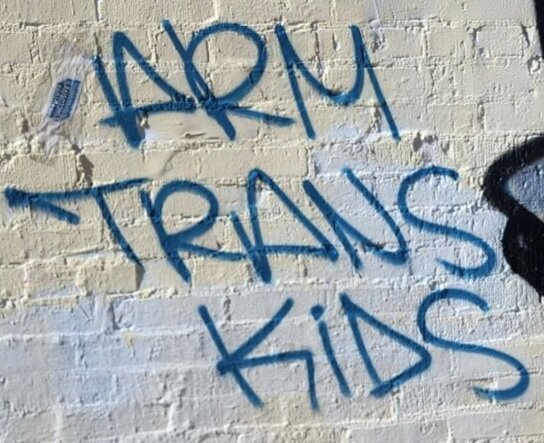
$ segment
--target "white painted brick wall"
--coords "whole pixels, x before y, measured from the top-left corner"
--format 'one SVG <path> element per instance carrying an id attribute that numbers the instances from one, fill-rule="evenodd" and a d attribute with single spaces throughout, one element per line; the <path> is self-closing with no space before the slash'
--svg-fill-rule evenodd
<path id="1" fill-rule="evenodd" d="M 0 187 L 41 194 L 93 189 L 125 180 L 147 178 L 148 183 L 105 196 L 109 211 L 143 266 L 129 259 L 108 227 L 93 197 L 54 203 L 80 216 L 79 224 L 69 224 L 40 209 L 17 206 L 4 193 L 0 199 L 0 441 L 236 442 L 544 442 L 544 313 L 537 292 L 510 268 L 500 245 L 506 218 L 485 201 L 481 188 L 485 172 L 496 158 L 543 130 L 542 59 L 532 0 L 427 1 L 359 0 L 312 1 L 166 0 L 0 0 Z M 157 113 L 140 120 L 146 139 L 138 146 L 131 147 L 120 128 L 99 124 L 112 113 L 92 66 L 88 67 L 76 113 L 55 133 L 44 134 L 43 121 L 52 89 L 60 79 L 57 68 L 71 56 L 100 57 L 119 97 L 112 43 L 114 32 L 125 33 L 157 74 L 182 93 L 194 98 L 184 65 L 160 22 L 169 19 L 184 46 L 201 30 L 220 22 L 235 22 L 254 30 L 264 40 L 268 57 L 262 78 L 239 105 L 295 120 L 291 126 L 279 127 L 227 113 L 238 133 L 233 141 L 199 103 L 195 113 Z M 263 169 L 340 252 L 337 262 L 303 255 L 270 255 L 271 282 L 263 282 L 249 260 L 229 262 L 195 254 L 182 253 L 193 279 L 188 284 L 171 266 L 140 198 L 140 189 L 155 199 L 169 182 L 190 181 L 210 188 L 219 204 L 215 227 L 192 243 L 214 250 L 245 251 L 230 218 L 234 210 L 253 243 L 246 189 L 250 170 Z M 429 368 L 380 397 L 372 395 L 374 385 L 339 301 L 342 292 L 382 323 L 427 349 L 432 359 Z M 395 142 L 367 72 L 361 98 L 343 108 L 327 100 L 298 74 L 299 86 L 317 137 L 308 138 L 292 92 L 274 25 L 283 24 L 291 42 L 308 69 L 336 93 L 352 87 L 356 70 L 350 26 L 356 25 L 363 35 L 376 76 L 401 134 Z M 311 408 L 305 363 L 299 361 L 240 370 L 264 403 L 254 408 L 231 373 L 219 373 L 220 354 L 197 309 L 206 306 L 228 350 L 233 352 L 264 326 L 289 298 L 295 302 L 287 317 L 248 358 L 302 350 L 312 351 L 319 411 Z M 341 172 L 344 167 L 352 169 L 388 211 L 406 239 L 410 259 L 400 266 L 390 265 L 364 247 L 357 248 L 364 267 L 355 270 L 336 234 L 303 190 L 303 180 L 309 180 L 340 214 L 364 234 L 390 251 L 398 246 L 391 229 Z M 493 348 L 519 360 L 529 373 L 529 387 L 505 402 L 477 397 L 472 387 L 505 390 L 519 382 L 515 367 L 493 357 L 439 348 L 424 342 L 416 323 L 419 305 L 429 293 L 455 287 L 476 293 L 490 305 L 487 313 L 459 300 L 434 306 L 427 315 L 428 328 L 443 339 Z M 397 199 L 402 180 L 410 174 L 430 164 L 455 169 L 460 181 L 444 178 L 418 184 L 409 194 L 410 209 L 423 219 L 465 230 L 489 243 L 498 257 L 490 274 L 473 281 L 450 274 L 436 259 L 444 259 L 464 267 L 477 266 L 486 257 L 474 244 L 420 230 L 404 221 Z M 194 55 L 194 64 L 216 97 L 222 97 L 246 79 L 256 60 L 256 47 L 238 34 L 221 33 L 205 39 Z M 266 245 L 316 243 L 266 186 L 258 186 L 259 222 Z M 365 346 L 382 381 L 418 362 L 417 354 L 360 321 Z M 171 235 L 204 220 L 210 205 L 201 197 L 181 192 L 167 198 L 161 218 Z M 169 99 L 128 55 L 126 73 L 135 107 Z M 341 369 L 352 391 L 351 398 L 342 395 L 309 310 L 317 304 L 325 307 L 324 319 Z M 54 151 L 46 156 L 45 142 L 53 143 Z"/>

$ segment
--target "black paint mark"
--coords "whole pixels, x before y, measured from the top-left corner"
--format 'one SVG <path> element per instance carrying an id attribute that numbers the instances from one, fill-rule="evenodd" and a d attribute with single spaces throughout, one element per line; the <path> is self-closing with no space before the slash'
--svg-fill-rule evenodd
<path id="1" fill-rule="evenodd" d="M 544 50 L 544 2 L 541 0 L 534 0 L 535 11 L 536 17 L 536 21 L 537 29 L 539 33 L 539 37 L 541 46 L 541 50 Z"/>
<path id="2" fill-rule="evenodd" d="M 508 181 L 527 167 L 544 158 L 544 136 L 542 135 L 515 148 L 497 159 L 488 169 L 484 183 L 484 195 L 491 204 L 508 217 L 502 239 L 503 253 L 512 270 L 529 283 L 538 292 L 541 303 L 544 298 L 544 223 L 535 214 L 530 211 L 508 191 Z M 537 27 L 542 51 L 544 47 L 544 0 L 534 0 Z M 540 190 L 537 186 L 534 198 L 540 199 L 544 205 L 544 196 L 540 197 Z"/>
<path id="3" fill-rule="evenodd" d="M 510 194 L 507 188 L 507 183 L 512 177 L 531 164 L 544 157 L 544 137 L 538 137 L 514 149 L 498 158 L 488 169 L 484 183 L 484 195 L 491 204 L 508 217 L 502 240 L 503 253 L 513 271 L 521 276 L 539 292 L 541 302 L 544 296 L 544 223 Z"/>

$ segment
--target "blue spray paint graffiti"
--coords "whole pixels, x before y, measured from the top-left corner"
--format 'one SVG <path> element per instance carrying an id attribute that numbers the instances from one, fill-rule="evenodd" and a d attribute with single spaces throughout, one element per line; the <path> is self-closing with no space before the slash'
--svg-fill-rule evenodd
<path id="1" fill-rule="evenodd" d="M 467 232 L 454 228 L 441 225 L 421 219 L 412 213 L 407 204 L 407 198 L 409 190 L 418 182 L 432 176 L 444 176 L 458 181 L 459 176 L 456 171 L 449 169 L 437 167 L 428 167 L 420 170 L 411 175 L 404 180 L 400 187 L 398 199 L 398 205 L 405 220 L 409 224 L 423 231 L 439 235 L 444 235 L 450 238 L 465 242 L 470 243 L 482 250 L 486 258 L 485 262 L 479 266 L 471 268 L 461 267 L 441 259 L 437 260 L 452 274 L 457 275 L 463 278 L 476 278 L 488 275 L 496 265 L 496 256 L 493 250 L 486 242 Z"/>
<path id="2" fill-rule="evenodd" d="M 266 284 L 272 280 L 272 271 L 268 257 L 272 255 L 286 255 L 315 257 L 335 262 L 340 254 L 335 246 L 272 179 L 263 171 L 256 169 L 249 172 L 246 188 L 248 212 L 250 216 L 251 237 L 237 213 L 231 213 L 232 225 L 244 249 L 239 251 L 227 251 L 200 246 L 196 242 L 214 227 L 218 217 L 219 204 L 213 192 L 200 183 L 185 181 L 175 181 L 168 183 L 161 188 L 154 201 L 149 193 L 144 190 L 140 191 L 141 202 L 154 228 L 166 258 L 183 280 L 191 282 L 191 272 L 179 254 L 188 253 L 216 260 L 233 262 L 248 261 L 252 266 L 257 277 Z M 346 168 L 344 172 L 348 180 L 392 231 L 398 243 L 398 250 L 388 251 L 376 241 L 371 240 L 343 218 L 307 179 L 302 185 L 311 201 L 316 204 L 346 252 L 355 269 L 362 269 L 362 262 L 350 238 L 385 262 L 394 266 L 402 266 L 408 262 L 410 252 L 400 227 L 378 199 L 351 170 Z M 80 217 L 58 206 L 63 201 L 77 200 L 93 197 L 100 208 L 103 217 L 115 240 L 129 259 L 140 264 L 140 260 L 121 232 L 105 200 L 106 194 L 140 186 L 148 180 L 142 178 L 88 189 L 55 193 L 31 193 L 13 188 L 5 189 L 5 195 L 11 207 L 27 206 L 34 210 L 42 211 L 72 224 L 78 224 Z M 457 173 L 449 169 L 433 167 L 422 169 L 406 177 L 400 184 L 398 195 L 398 205 L 406 223 L 417 227 L 425 232 L 442 235 L 453 240 L 470 243 L 482 250 L 486 258 L 484 264 L 471 268 L 465 267 L 439 259 L 438 263 L 450 274 L 469 279 L 485 277 L 491 273 L 495 265 L 495 253 L 487 243 L 473 234 L 451 227 L 420 219 L 413 214 L 407 202 L 408 191 L 427 176 L 440 175 L 457 179 Z M 266 244 L 261 230 L 257 193 L 258 184 L 266 185 L 277 197 L 294 218 L 315 240 L 318 245 L 294 244 Z M 204 217 L 192 226 L 176 233 L 168 233 L 164 225 L 163 209 L 167 199 L 177 193 L 188 193 L 204 199 L 208 205 L 208 210 Z"/>
<path id="3" fill-rule="evenodd" d="M 374 386 L 370 394 L 375 397 L 383 397 L 410 380 L 422 374 L 431 366 L 432 358 L 426 348 L 414 340 L 394 330 L 355 303 L 347 293 L 341 293 L 340 298 L 344 313 L 352 331 L 357 348 L 365 368 Z M 310 348 L 250 358 L 246 357 L 254 351 L 277 329 L 287 316 L 295 302 L 288 298 L 268 323 L 253 335 L 233 353 L 229 353 L 225 344 L 206 306 L 200 306 L 198 311 L 221 357 L 216 366 L 221 377 L 231 373 L 243 393 L 254 407 L 263 407 L 263 402 L 253 388 L 241 374 L 240 370 L 267 365 L 273 365 L 298 361 L 305 363 L 307 372 L 308 391 L 311 407 L 316 411 L 319 407 L 315 377 L 315 358 Z M 528 388 L 530 378 L 527 370 L 521 362 L 506 353 L 478 345 L 471 345 L 437 337 L 430 332 L 426 325 L 427 313 L 434 304 L 448 300 L 461 300 L 474 304 L 484 311 L 488 309 L 487 303 L 477 295 L 461 289 L 447 289 L 429 294 L 418 307 L 417 323 L 424 342 L 442 348 L 482 355 L 496 359 L 513 367 L 520 378 L 511 388 L 502 389 L 472 388 L 476 394 L 489 400 L 504 401 L 519 397 L 525 393 Z M 381 334 L 395 341 L 420 357 L 419 361 L 387 380 L 383 380 L 376 369 L 358 324 L 358 320 L 362 320 Z M 321 320 L 319 324 L 319 332 L 327 359 L 337 380 L 341 393 L 347 397 L 351 397 L 351 389 L 336 357 L 325 322 Z M 323 315 L 324 307 L 317 305 L 311 309 L 312 316 L 318 320 Z"/>
<path id="4" fill-rule="evenodd" d="M 337 212 L 323 197 L 317 190 L 310 181 L 306 180 L 303 183 L 303 188 L 307 194 L 322 213 L 342 244 L 354 267 L 359 270 L 362 269 L 362 263 L 355 248 L 349 240 L 348 235 L 358 242 L 366 249 L 374 253 L 387 262 L 396 265 L 400 265 L 408 261 L 408 251 L 406 241 L 399 227 L 390 215 L 379 201 L 357 177 L 353 173 L 350 169 L 345 168 L 344 173 L 352 185 L 361 193 L 363 197 L 387 224 L 394 234 L 399 246 L 397 251 L 387 251 L 381 246 L 371 240 L 354 227 L 343 218 Z"/>
<path id="5" fill-rule="evenodd" d="M 478 354 L 497 359 L 513 367 L 519 375 L 519 380 L 517 384 L 510 388 L 501 390 L 485 389 L 476 387 L 472 390 L 478 395 L 491 400 L 504 401 L 519 397 L 526 391 L 529 385 L 529 375 L 527 370 L 521 362 L 509 355 L 499 351 L 478 345 L 462 343 L 438 337 L 430 332 L 427 327 L 426 320 L 427 314 L 430 308 L 436 303 L 443 301 L 456 300 L 465 301 L 475 305 L 483 311 L 488 311 L 489 309 L 487 302 L 477 295 L 468 291 L 460 289 L 444 289 L 430 294 L 424 299 L 419 308 L 417 318 L 418 327 L 422 336 L 424 341 L 438 347 L 467 353 Z"/>
<path id="6" fill-rule="evenodd" d="M 297 79 L 296 70 L 298 70 L 311 87 L 321 95 L 342 106 L 347 106 L 357 101 L 361 96 L 364 85 L 364 73 L 367 72 L 381 109 L 385 116 L 394 140 L 400 140 L 399 132 L 373 68 L 361 33 L 358 27 L 352 25 L 351 30 L 355 53 L 356 77 L 354 84 L 351 90 L 345 93 L 337 92 L 327 88 L 315 78 L 304 64 L 292 45 L 283 26 L 277 25 L 275 30 L 281 49 L 293 94 L 307 134 L 309 138 L 314 139 L 316 134 L 310 119 Z"/>
<path id="7" fill-rule="evenodd" d="M 199 108 L 219 124 L 229 139 L 235 139 L 237 131 L 229 115 L 234 115 L 255 120 L 282 127 L 294 124 L 294 118 L 275 115 L 242 106 L 240 102 L 252 91 L 261 80 L 267 65 L 267 49 L 263 38 L 251 28 L 237 23 L 218 23 L 201 30 L 195 34 L 187 45 L 183 44 L 169 21 L 164 20 L 162 24 L 183 65 L 185 76 L 195 98 L 187 96 L 168 83 L 146 60 L 127 35 L 117 31 L 112 38 L 113 55 L 119 96 L 115 92 L 114 86 L 107 73 L 102 58 L 97 56 L 94 62 L 94 70 L 113 115 L 102 120 L 102 124 L 121 128 L 130 147 L 137 148 L 144 138 L 143 130 L 139 122 L 145 116 L 166 112 L 193 113 Z M 316 133 L 307 110 L 297 77 L 297 70 L 308 84 L 322 96 L 341 106 L 347 106 L 356 102 L 363 93 L 365 72 L 369 78 L 380 108 L 384 114 L 392 136 L 396 140 L 400 139 L 398 129 L 371 62 L 359 28 L 352 26 L 351 31 L 355 53 L 356 75 L 354 84 L 350 91 L 341 93 L 328 89 L 312 75 L 293 47 L 284 27 L 277 24 L 275 31 L 280 46 L 294 99 L 308 137 L 314 138 Z M 224 96 L 216 96 L 196 66 L 194 60 L 198 47 L 210 37 L 224 33 L 232 33 L 242 36 L 257 48 L 257 60 L 245 79 Z M 129 55 L 145 74 L 169 99 L 144 106 L 135 106 L 127 78 L 125 53 Z"/>
<path id="8" fill-rule="evenodd" d="M 122 234 L 106 202 L 107 194 L 133 189 L 139 189 L 141 202 L 154 228 L 166 258 L 184 281 L 190 282 L 191 271 L 181 257 L 182 252 L 218 260 L 236 262 L 246 261 L 252 264 L 256 275 L 264 282 L 271 282 L 272 272 L 268 256 L 282 254 L 317 257 L 334 262 L 340 257 L 338 250 L 271 177 L 256 168 L 249 173 L 246 187 L 250 232 L 244 226 L 238 214 L 230 214 L 233 228 L 243 246 L 241 251 L 227 251 L 200 246 L 196 242 L 215 225 L 219 211 L 219 203 L 214 193 L 202 184 L 183 180 L 172 181 L 161 188 L 154 199 L 146 190 L 139 188 L 149 181 L 144 178 L 131 180 L 74 191 L 35 193 L 9 187 L 4 191 L 9 207 L 28 207 L 32 210 L 39 211 L 71 224 L 79 224 L 80 216 L 63 208 L 61 203 L 78 200 L 94 199 L 114 239 L 128 258 L 141 266 L 140 259 Z M 431 366 L 431 356 L 426 348 L 413 339 L 393 329 L 354 302 L 348 294 L 342 293 L 340 299 L 343 312 L 351 330 L 360 357 L 373 385 L 371 396 L 382 397 L 425 371 Z M 221 376 L 232 375 L 244 394 L 255 408 L 263 405 L 263 400 L 242 374 L 244 370 L 255 367 L 297 362 L 305 364 L 310 405 L 315 410 L 319 409 L 315 370 L 315 357 L 312 351 L 306 348 L 258 356 L 251 355 L 284 322 L 295 302 L 288 298 L 266 325 L 261 328 L 234 351 L 230 352 L 207 307 L 200 306 L 198 311 L 220 355 L 217 369 Z M 344 174 L 348 181 L 392 232 L 398 244 L 397 250 L 386 250 L 376 241 L 372 241 L 342 217 L 309 180 L 303 181 L 303 187 L 310 201 L 315 204 L 343 247 L 355 269 L 362 269 L 362 261 L 354 247 L 357 243 L 391 266 L 404 266 L 409 261 L 410 251 L 400 226 L 381 202 L 351 170 L 346 168 Z M 490 274 L 495 266 L 495 253 L 484 240 L 468 232 L 420 218 L 414 214 L 408 202 L 409 191 L 429 177 L 442 176 L 457 180 L 459 175 L 454 170 L 438 167 L 431 167 L 418 170 L 406 176 L 400 183 L 397 198 L 397 203 L 405 223 L 433 235 L 442 235 L 450 239 L 471 244 L 481 250 L 486 257 L 484 263 L 470 269 L 441 259 L 437 260 L 446 272 L 464 279 L 480 278 Z M 528 389 L 529 375 L 523 364 L 513 357 L 500 351 L 477 345 L 471 345 L 438 337 L 428 330 L 426 320 L 429 309 L 437 303 L 448 300 L 457 300 L 472 303 L 484 311 L 488 309 L 486 302 L 475 294 L 459 289 L 450 289 L 429 294 L 420 305 L 417 316 L 417 324 L 424 342 L 437 347 L 487 356 L 512 366 L 520 376 L 516 386 L 501 390 L 474 388 L 475 394 L 491 400 L 508 400 L 522 395 Z M 316 242 L 315 246 L 303 244 L 266 244 L 261 228 L 257 192 L 260 185 L 269 189 Z M 379 333 L 417 355 L 420 360 L 385 380 L 379 375 L 360 328 L 361 321 Z M 208 209 L 202 218 L 192 226 L 179 232 L 169 233 L 164 225 L 164 205 L 170 197 L 179 193 L 186 193 L 197 196 L 207 203 Z M 309 312 L 316 322 L 323 351 L 343 396 L 351 397 L 352 390 L 338 358 L 324 317 L 325 307 L 316 304 Z"/>
<path id="9" fill-rule="evenodd" d="M 351 301 L 348 295 L 343 293 L 340 298 L 344 311 L 353 333 L 356 344 L 367 371 L 375 387 L 370 394 L 377 397 L 381 397 L 387 394 L 396 387 L 425 371 L 431 365 L 431 356 L 421 345 L 407 337 L 397 332 L 378 320 L 369 313 Z M 358 324 L 358 320 L 362 320 L 370 326 L 374 328 L 384 335 L 396 341 L 405 347 L 418 354 L 420 358 L 419 362 L 403 371 L 394 377 L 385 381 L 381 379 L 373 363 L 365 344 Z"/>
<path id="10" fill-rule="evenodd" d="M 229 353 L 206 307 L 200 305 L 199 312 L 222 358 L 216 366 L 221 375 L 231 372 L 242 390 L 254 406 L 259 407 L 263 405 L 262 401 L 257 395 L 240 373 L 240 369 L 255 367 L 266 365 L 299 361 L 306 362 L 309 395 L 312 408 L 317 409 L 318 405 L 315 388 L 314 361 L 312 353 L 308 350 L 286 352 L 262 357 L 245 358 L 255 349 L 276 329 L 289 312 L 294 304 L 293 300 L 288 299 L 268 323 L 243 344 L 233 353 Z"/>
<path id="11" fill-rule="evenodd" d="M 112 42 L 117 82 L 120 94 L 120 100 L 115 91 L 113 85 L 108 76 L 103 61 L 99 56 L 94 59 L 94 69 L 106 99 L 113 115 L 105 119 L 100 122 L 113 127 L 118 125 L 123 131 L 129 145 L 136 148 L 144 138 L 139 123 L 141 116 L 164 112 L 195 112 L 196 106 L 193 99 L 184 95 L 167 82 L 155 71 L 125 34 L 118 32 L 114 34 Z M 134 107 L 126 73 L 125 51 L 127 52 L 143 71 L 150 80 L 171 99 L 140 107 Z"/>
<path id="12" fill-rule="evenodd" d="M 267 50 L 263 39 L 253 30 L 249 27 L 234 23 L 218 23 L 202 30 L 196 34 L 186 48 L 182 44 L 169 21 L 164 20 L 162 24 L 183 63 L 187 80 L 200 105 L 222 128 L 231 140 L 236 137 L 236 129 L 227 114 L 229 113 L 279 126 L 290 126 L 294 121 L 290 118 L 273 115 L 239 106 L 239 102 L 250 93 L 259 82 L 264 73 L 267 61 Z M 227 94 L 221 97 L 216 97 L 194 64 L 194 56 L 199 45 L 212 35 L 229 32 L 241 35 L 253 43 L 257 49 L 257 61 L 245 80 Z"/>
<path id="13" fill-rule="evenodd" d="M 348 383 L 339 365 L 331 340 L 327 324 L 321 319 L 326 309 L 320 305 L 316 305 L 310 310 L 311 314 L 318 323 L 318 329 L 322 344 L 328 361 L 331 366 L 334 375 L 338 382 L 341 393 L 346 397 L 350 397 L 352 393 Z"/>
<path id="14" fill-rule="evenodd" d="M 90 188 L 79 190 L 60 192 L 34 193 L 18 190 L 14 188 L 7 188 L 4 193 L 10 207 L 28 207 L 31 209 L 47 213 L 58 219 L 74 225 L 79 224 L 80 220 L 79 216 L 58 206 L 58 202 L 81 200 L 93 198 L 99 207 L 101 214 L 115 241 L 118 243 L 125 254 L 130 260 L 141 266 L 141 262 L 127 241 L 122 234 L 112 214 L 105 198 L 107 194 L 118 192 L 139 186 L 148 181 L 147 179 L 134 179 L 107 185 L 98 186 Z"/>

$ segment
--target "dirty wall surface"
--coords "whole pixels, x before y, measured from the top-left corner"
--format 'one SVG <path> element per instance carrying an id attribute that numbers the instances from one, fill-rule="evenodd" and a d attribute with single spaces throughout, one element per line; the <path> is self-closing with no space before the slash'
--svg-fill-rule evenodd
<path id="1" fill-rule="evenodd" d="M 5 0 L 0 3 L 0 431 L 2 441 L 237 442 L 544 442 L 544 311 L 539 299 L 544 293 L 544 198 L 542 192 L 543 68 L 544 10 L 537 0 L 426 1 L 358 0 L 312 1 L 144 0 Z"/>

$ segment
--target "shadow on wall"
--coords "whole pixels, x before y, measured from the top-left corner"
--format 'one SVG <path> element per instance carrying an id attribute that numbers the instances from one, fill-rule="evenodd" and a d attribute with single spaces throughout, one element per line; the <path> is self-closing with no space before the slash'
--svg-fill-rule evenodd
<path id="1" fill-rule="evenodd" d="M 484 193 L 487 200 L 496 208 L 508 217 L 502 240 L 503 252 L 506 259 L 514 272 L 518 274 L 538 291 L 541 303 L 544 297 L 544 222 L 534 214 L 544 214 L 544 199 L 541 193 L 541 171 L 544 160 L 544 136 L 539 136 L 501 156 L 491 165 L 487 171 L 484 183 Z M 544 47 L 544 2 L 540 0 L 535 0 L 536 21 L 540 39 L 541 51 Z"/>

